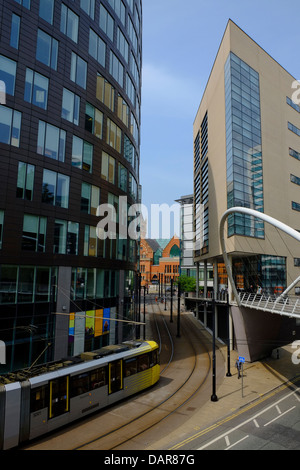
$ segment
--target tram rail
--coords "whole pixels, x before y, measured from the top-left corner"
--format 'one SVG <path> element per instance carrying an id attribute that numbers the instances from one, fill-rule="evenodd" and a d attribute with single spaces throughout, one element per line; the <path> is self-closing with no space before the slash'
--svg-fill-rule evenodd
<path id="1" fill-rule="evenodd" d="M 167 319 L 168 312 L 164 313 L 161 303 L 152 302 L 146 306 L 152 319 L 152 334 L 157 337 L 161 352 L 161 380 L 151 389 L 141 393 L 131 399 L 90 417 L 77 425 L 56 434 L 45 440 L 29 447 L 38 449 L 57 448 L 75 450 L 121 450 L 136 448 L 137 444 L 141 449 L 145 447 L 145 439 L 146 433 L 156 432 L 156 426 L 174 415 L 199 393 L 206 382 L 211 369 L 211 358 L 209 350 L 199 334 L 188 315 L 183 315 L 181 326 L 181 339 L 176 338 L 175 324 L 168 324 Z M 201 369 L 199 374 L 199 353 L 202 353 Z M 100 425 L 103 431 L 104 424 L 108 426 L 105 431 L 99 432 Z M 82 443 L 82 436 L 91 436 Z M 95 431 L 84 432 L 91 426 Z M 182 350 L 184 350 L 184 357 L 182 357 Z M 109 420 L 112 414 L 114 419 Z M 97 422 L 99 424 L 97 434 Z"/>

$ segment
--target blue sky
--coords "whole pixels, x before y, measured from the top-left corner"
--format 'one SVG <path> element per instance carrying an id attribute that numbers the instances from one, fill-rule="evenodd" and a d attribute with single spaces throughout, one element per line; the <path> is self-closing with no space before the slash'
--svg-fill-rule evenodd
<path id="1" fill-rule="evenodd" d="M 297 79 L 300 79 L 300 43 L 299 20 L 300 7 L 299 0 L 143 0 L 143 77 L 142 100 L 141 153 L 141 167 L 140 176 L 142 187 L 142 202 L 148 207 L 152 204 L 173 204 L 181 195 L 193 194 L 193 122 L 229 18 L 231 19 Z"/>

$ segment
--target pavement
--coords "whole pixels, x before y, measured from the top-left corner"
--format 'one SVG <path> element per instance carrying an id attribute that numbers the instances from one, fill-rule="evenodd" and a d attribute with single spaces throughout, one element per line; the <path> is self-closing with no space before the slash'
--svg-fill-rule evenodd
<path id="1" fill-rule="evenodd" d="M 236 368 L 236 362 L 239 356 L 238 351 L 230 350 L 230 369 L 231 377 L 226 377 L 228 370 L 227 361 L 227 345 L 217 340 L 216 343 L 217 348 L 216 357 L 216 390 L 217 402 L 210 399 L 194 413 L 192 417 L 182 424 L 181 428 L 170 432 L 166 438 L 166 442 L 161 441 L 162 448 L 168 443 L 178 441 L 179 434 L 182 436 L 198 430 L 206 429 L 232 414 L 236 414 L 245 407 L 254 405 L 257 400 L 261 400 L 271 394 L 282 386 L 291 383 L 298 377 L 300 378 L 300 341 L 296 344 L 289 344 L 274 350 L 271 356 L 256 362 L 243 364 L 243 379 L 238 379 L 238 372 Z M 189 315 L 194 323 L 196 328 L 201 328 L 202 333 L 211 341 L 211 333 L 205 329 L 202 323 L 196 319 L 192 313 L 188 312 L 182 312 L 183 315 Z M 293 363 L 297 361 L 297 354 L 299 364 Z"/>

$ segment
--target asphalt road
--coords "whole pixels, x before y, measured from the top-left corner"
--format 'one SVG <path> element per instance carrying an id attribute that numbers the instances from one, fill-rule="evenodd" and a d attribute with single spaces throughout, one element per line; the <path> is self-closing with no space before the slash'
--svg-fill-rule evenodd
<path id="1" fill-rule="evenodd" d="M 193 441 L 189 440 L 189 445 L 179 446 L 182 450 L 186 449 L 201 450 L 300 450 L 300 382 L 291 386 L 275 391 L 267 398 L 259 400 L 238 413 L 234 415 L 229 416 L 221 421 L 217 426 L 209 428 L 206 433 L 205 431 L 195 435 Z"/>

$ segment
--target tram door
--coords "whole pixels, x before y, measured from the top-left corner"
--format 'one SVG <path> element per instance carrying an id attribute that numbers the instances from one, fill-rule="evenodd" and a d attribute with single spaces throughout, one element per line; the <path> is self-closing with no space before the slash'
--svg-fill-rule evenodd
<path id="1" fill-rule="evenodd" d="M 114 393 L 118 391 L 123 389 L 123 373 L 122 360 L 118 360 L 120 361 L 116 361 L 109 364 L 109 393 Z"/>
<path id="2" fill-rule="evenodd" d="M 69 376 L 63 377 L 50 381 L 49 406 L 49 418 L 54 418 L 63 414 L 69 411 Z"/>

